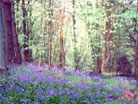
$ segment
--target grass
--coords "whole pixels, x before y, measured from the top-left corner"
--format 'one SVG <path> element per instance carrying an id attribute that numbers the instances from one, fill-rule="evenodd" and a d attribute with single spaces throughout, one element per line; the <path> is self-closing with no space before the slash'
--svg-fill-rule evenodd
<path id="1" fill-rule="evenodd" d="M 116 74 L 116 72 L 108 72 L 102 73 L 107 76 L 109 77 L 105 78 L 100 79 L 102 80 L 96 79 L 92 79 L 94 78 L 88 79 L 86 81 L 86 78 L 82 76 L 74 75 L 73 73 L 73 75 L 69 72 L 61 73 L 50 71 L 46 69 L 42 71 L 46 73 L 47 73 L 47 74 L 55 76 L 55 77 L 60 79 L 62 78 L 66 78 L 71 84 L 82 83 L 87 84 L 85 85 L 90 85 L 91 83 L 96 84 L 100 82 L 101 81 L 102 81 L 108 84 L 109 86 L 114 87 L 119 85 L 125 88 L 130 88 L 135 89 L 133 88 L 137 89 L 135 83 L 122 83 L 121 81 L 115 80 L 111 80 L 112 76 L 115 76 Z M 20 70 L 16 71 L 18 70 L 13 70 L 12 73 L 12 75 L 17 74 L 26 73 L 28 72 L 27 67 L 21 67 Z"/>
<path id="2" fill-rule="evenodd" d="M 75 75 L 73 75 L 70 73 L 61 73 L 63 74 L 59 73 L 55 73 L 50 71 L 45 71 L 45 73 L 50 74 L 58 78 L 65 78 L 69 80 L 72 84 L 78 83 L 82 82 L 80 83 L 83 83 L 87 85 L 92 84 L 90 83 L 96 84 L 100 82 L 100 80 L 96 79 L 87 79 L 87 80 L 83 77 Z M 109 86 L 114 87 L 119 85 L 125 88 L 132 88 L 132 89 L 136 88 L 136 87 L 135 83 L 125 83 L 125 84 L 117 80 L 111 80 L 110 77 L 108 78 L 102 78 L 102 81 L 108 84 Z M 115 73 L 106 73 L 106 75 L 111 76 L 111 75 L 115 75 Z"/>

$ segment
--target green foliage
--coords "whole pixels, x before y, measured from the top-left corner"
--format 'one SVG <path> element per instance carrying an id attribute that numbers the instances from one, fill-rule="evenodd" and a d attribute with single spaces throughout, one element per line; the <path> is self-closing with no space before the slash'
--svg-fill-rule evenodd
<path id="1" fill-rule="evenodd" d="M 29 40 L 29 47 L 32 51 L 32 55 L 34 60 L 41 62 L 48 63 L 48 54 L 49 34 L 52 29 L 52 38 L 51 42 L 52 48 L 51 54 L 52 58 L 52 64 L 57 66 L 59 62 L 60 46 L 60 40 L 58 13 L 60 9 L 62 12 L 63 23 L 62 25 L 64 37 L 64 41 L 65 59 L 65 63 L 67 67 L 75 67 L 74 56 L 74 43 L 77 48 L 77 65 L 78 69 L 85 70 L 90 69 L 93 71 L 97 71 L 97 59 L 102 60 L 104 45 L 105 47 L 105 39 L 104 41 L 106 30 L 106 23 L 107 19 L 105 3 L 107 6 L 107 2 L 102 2 L 94 0 L 75 0 L 74 9 L 71 2 L 67 0 L 65 4 L 59 0 L 53 0 L 49 1 L 45 0 L 39 0 L 37 1 L 31 0 L 28 5 L 26 2 L 27 13 L 28 17 L 26 18 L 30 27 L 31 32 L 28 34 L 30 35 Z M 110 53 L 111 51 L 111 57 L 109 65 L 107 65 L 108 70 L 116 64 L 116 60 L 120 55 L 124 54 L 129 56 L 130 60 L 133 60 L 134 52 L 134 46 L 130 36 L 134 37 L 134 19 L 138 20 L 138 15 L 135 6 L 137 4 L 131 4 L 129 9 L 124 12 L 123 11 L 128 5 L 124 5 L 123 0 L 111 0 L 111 16 L 109 17 L 111 21 L 111 27 L 110 31 L 111 35 L 111 39 L 110 44 L 111 48 Z M 15 21 L 19 30 L 19 40 L 23 52 L 24 36 L 22 31 L 22 19 L 23 21 L 22 12 L 22 2 L 15 2 L 14 8 L 15 10 Z M 75 29 L 76 37 L 76 43 L 74 42 L 74 38 L 72 25 L 73 21 L 72 22 L 73 9 L 74 13 L 76 22 L 75 26 L 76 30 Z M 52 23 L 52 28 L 48 25 L 50 20 Z"/>
<path id="2" fill-rule="evenodd" d="M 59 104 L 60 104 L 60 100 L 59 97 L 53 97 L 47 100 L 47 104 L 56 104 L 54 103 Z"/>
<path id="3" fill-rule="evenodd" d="M 121 18 L 122 17 L 129 20 L 136 18 L 138 21 L 138 13 L 136 11 L 132 10 L 133 11 L 129 11 L 125 13 L 121 14 Z"/>

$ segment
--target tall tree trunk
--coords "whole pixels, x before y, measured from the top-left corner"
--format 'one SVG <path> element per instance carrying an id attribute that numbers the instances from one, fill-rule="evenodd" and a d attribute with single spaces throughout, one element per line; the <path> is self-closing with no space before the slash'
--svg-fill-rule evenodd
<path id="1" fill-rule="evenodd" d="M 101 60 L 100 56 L 98 56 L 97 57 L 97 61 L 96 59 L 97 63 L 97 68 L 96 68 L 99 74 L 100 72 L 101 74 Z M 100 55 L 101 51 L 100 47 L 99 46 L 97 50 L 98 54 L 99 55 Z"/>
<path id="2" fill-rule="evenodd" d="M 111 7 L 111 2 L 112 1 L 108 0 L 106 4 L 106 19 L 107 17 L 106 26 L 105 39 L 105 45 L 104 49 L 102 62 L 101 69 L 102 73 L 106 72 L 106 67 L 110 58 L 110 37 L 111 33 L 110 35 L 111 25 L 111 18 L 110 20 L 111 13 L 111 9 L 110 11 Z"/>
<path id="3" fill-rule="evenodd" d="M 138 23 L 137 19 L 134 19 L 135 30 L 136 40 L 135 47 L 135 51 L 134 64 L 135 71 L 136 81 L 136 85 L 138 88 Z M 137 14 L 138 12 L 138 0 L 137 1 Z"/>
<path id="4" fill-rule="evenodd" d="M 77 48 L 76 43 L 77 45 L 77 41 L 76 37 L 77 39 L 76 34 L 76 25 L 75 12 L 75 0 L 72 0 L 72 3 L 73 7 L 72 5 L 73 9 L 73 13 L 72 17 L 73 21 L 73 28 L 74 42 L 74 58 L 75 70 L 79 69 L 78 68 L 78 61 L 77 57 L 78 51 L 77 53 Z"/>
<path id="5" fill-rule="evenodd" d="M 7 39 L 5 28 L 4 11 L 3 13 L 3 3 L 4 2 L 0 1 L 0 70 L 6 70 L 7 68 L 7 42 L 6 37 Z"/>
<path id="6" fill-rule="evenodd" d="M 11 2 L 10 1 L 4 2 L 3 3 L 4 10 L 3 8 L 4 12 L 6 27 L 7 38 L 8 46 L 8 63 L 13 63 L 15 58 L 14 45 L 14 41 L 13 37 L 14 39 L 12 28 L 13 24 L 12 26 L 12 21 L 11 14 L 12 16 L 11 9 Z"/>
<path id="7" fill-rule="evenodd" d="M 52 61 L 52 35 L 53 35 L 52 31 L 53 27 L 52 22 L 52 14 L 53 14 L 51 9 L 52 5 L 51 1 L 52 2 L 51 0 L 49 2 L 49 10 L 50 8 L 49 15 L 49 21 L 48 22 L 49 28 L 48 32 L 49 30 L 48 39 L 48 61 L 49 71 L 51 69 Z"/>
<path id="8" fill-rule="evenodd" d="M 134 63 L 135 62 L 134 64 L 135 70 L 136 81 L 137 79 L 136 83 L 137 82 L 136 84 L 138 88 L 138 29 L 136 35 L 137 35 L 136 38 L 135 53 Z"/>
<path id="9" fill-rule="evenodd" d="M 24 41 L 24 61 L 27 62 L 33 61 L 32 60 L 31 51 L 29 48 L 29 30 L 28 17 L 26 7 L 25 0 L 22 0 L 22 5 L 23 19 L 23 27 Z"/>
<path id="10" fill-rule="evenodd" d="M 14 41 L 13 39 L 14 43 L 14 47 L 15 57 L 15 63 L 17 64 L 21 64 L 22 62 L 22 58 L 20 44 L 18 39 L 18 35 L 19 35 L 17 31 L 16 30 L 15 16 L 14 8 L 14 4 L 11 4 L 11 8 L 12 16 L 11 14 L 12 20 L 12 27 L 13 25 L 12 30 L 13 34 L 14 38 L 13 37 Z"/>
<path id="11" fill-rule="evenodd" d="M 65 70 L 65 58 L 64 45 L 64 35 L 62 25 L 63 27 L 63 22 L 61 10 L 60 9 L 59 16 L 59 24 L 60 38 L 60 56 L 59 60 L 60 62 L 60 68 L 61 66 L 63 73 Z"/>
<path id="12" fill-rule="evenodd" d="M 3 3 L 4 9 L 4 13 L 6 24 L 7 35 L 8 49 L 8 63 L 12 63 L 14 62 L 18 64 L 21 64 L 22 59 L 21 58 L 20 45 L 18 40 L 18 36 L 16 32 L 16 26 L 14 18 L 14 10 L 13 3 L 9 0 L 8 0 Z"/>

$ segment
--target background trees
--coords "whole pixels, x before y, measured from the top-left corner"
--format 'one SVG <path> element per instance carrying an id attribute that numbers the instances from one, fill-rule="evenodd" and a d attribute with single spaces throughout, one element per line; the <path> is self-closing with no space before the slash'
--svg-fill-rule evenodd
<path id="1" fill-rule="evenodd" d="M 43 0 L 45 1 L 37 0 L 38 1 L 30 0 L 15 0 L 11 2 L 10 0 L 4 0 L 3 2 L 6 30 L 7 35 L 8 55 L 8 62 L 13 63 L 29 62 L 33 61 L 40 64 L 45 63 L 49 65 L 49 69 L 55 65 L 61 67 L 65 72 L 65 66 L 74 68 L 77 70 L 90 70 L 96 72 L 115 72 L 119 70 L 124 70 L 119 66 L 118 61 L 121 57 L 126 57 L 130 64 L 129 68 L 126 68 L 124 72 L 131 70 L 133 74 L 137 75 L 137 31 L 137 18 L 138 20 L 137 11 L 137 0 L 130 1 L 114 0 L 77 0 L 65 0 L 67 1 L 61 0 L 56 1 L 54 0 Z"/>

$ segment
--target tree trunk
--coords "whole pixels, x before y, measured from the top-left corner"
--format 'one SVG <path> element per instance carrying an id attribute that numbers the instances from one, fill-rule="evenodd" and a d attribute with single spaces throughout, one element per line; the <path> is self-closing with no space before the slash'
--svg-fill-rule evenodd
<path id="1" fill-rule="evenodd" d="M 137 82 L 136 84 L 138 88 L 138 31 L 137 33 L 136 36 L 137 34 L 136 40 L 135 53 L 134 64 L 135 70 L 135 74 Z"/>
<path id="2" fill-rule="evenodd" d="M 108 2 L 106 4 L 106 14 L 107 18 L 106 25 L 105 40 L 105 45 L 103 55 L 102 64 L 101 69 L 102 73 L 106 72 L 106 67 L 110 58 L 110 37 L 111 23 L 111 18 L 110 20 L 111 13 L 111 9 L 110 11 L 111 7 L 111 3 L 110 2 L 112 1 L 108 0 Z"/>
<path id="3" fill-rule="evenodd" d="M 63 73 L 65 70 L 65 58 L 64 45 L 64 35 L 62 25 L 63 25 L 62 14 L 60 9 L 59 16 L 59 24 L 60 38 L 60 59 L 59 57 L 60 64 L 60 68 L 61 66 Z"/>
<path id="4" fill-rule="evenodd" d="M 48 32 L 49 30 L 48 39 L 48 61 L 49 71 L 51 69 L 52 63 L 52 38 L 53 32 L 52 31 L 53 27 L 52 22 L 52 16 L 51 18 L 52 14 L 53 14 L 51 9 L 52 5 L 51 0 L 49 2 L 49 10 L 50 8 L 49 15 L 49 19 L 48 24 L 49 28 Z"/>
<path id="5" fill-rule="evenodd" d="M 14 45 L 14 41 L 13 37 L 14 39 L 12 28 L 12 21 L 11 14 L 12 16 L 11 11 L 11 2 L 9 1 L 5 2 L 3 4 L 4 10 L 3 8 L 4 12 L 5 19 L 6 29 L 7 36 L 8 48 L 8 63 L 13 63 L 15 58 Z"/>
<path id="6" fill-rule="evenodd" d="M 101 60 L 100 56 L 97 56 L 97 61 L 96 59 L 97 63 L 97 69 L 98 73 L 101 73 Z M 100 55 L 101 51 L 100 47 L 99 49 L 98 47 L 98 55 Z"/>
<path id="7" fill-rule="evenodd" d="M 28 17 L 26 7 L 25 0 L 22 0 L 22 4 L 23 18 L 23 27 L 24 41 L 24 60 L 25 62 L 29 62 L 32 61 L 32 54 L 30 49 L 29 48 L 29 30 Z"/>
<path id="8" fill-rule="evenodd" d="M 73 28 L 74 42 L 74 58 L 75 70 L 78 70 L 78 61 L 77 57 L 78 51 L 77 53 L 77 48 L 76 43 L 77 45 L 76 32 L 76 25 L 75 12 L 75 0 L 72 0 L 73 5 L 72 3 L 73 7 L 72 5 L 73 9 L 73 13 L 72 17 L 73 21 Z"/>
<path id="9" fill-rule="evenodd" d="M 29 62 L 32 61 L 31 50 L 29 48 L 29 26 L 28 22 L 27 13 L 26 7 L 25 0 L 22 0 L 22 5 L 23 19 L 23 27 L 24 41 L 24 60 L 25 62 Z"/>
<path id="10" fill-rule="evenodd" d="M 14 63 L 21 64 L 22 60 L 21 56 L 20 45 L 18 40 L 18 36 L 16 32 L 16 26 L 14 18 L 14 8 L 12 2 L 9 0 L 5 2 L 4 3 L 4 12 L 6 23 L 7 36 L 8 46 L 8 62 L 11 63 L 16 62 Z"/>
<path id="11" fill-rule="evenodd" d="M 6 37 L 7 39 L 5 28 L 5 23 L 3 9 L 3 3 L 4 2 L 0 1 L 0 70 L 6 70 L 7 68 L 7 42 Z"/>
<path id="12" fill-rule="evenodd" d="M 134 19 L 135 30 L 136 40 L 135 47 L 135 51 L 134 64 L 135 71 L 136 81 L 136 87 L 138 87 L 138 23 L 137 19 Z M 138 12 L 138 0 L 137 1 L 137 14 Z"/>
<path id="13" fill-rule="evenodd" d="M 21 64 L 22 62 L 22 58 L 20 44 L 18 39 L 18 35 L 19 35 L 17 31 L 16 30 L 15 16 L 14 8 L 14 4 L 13 3 L 11 8 L 12 16 L 11 14 L 12 18 L 12 24 L 13 28 L 12 26 L 13 33 L 14 39 L 13 37 L 14 41 L 14 45 L 15 59 L 15 63 L 17 64 Z"/>

